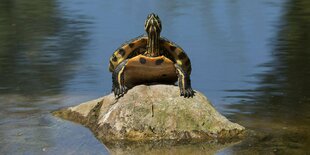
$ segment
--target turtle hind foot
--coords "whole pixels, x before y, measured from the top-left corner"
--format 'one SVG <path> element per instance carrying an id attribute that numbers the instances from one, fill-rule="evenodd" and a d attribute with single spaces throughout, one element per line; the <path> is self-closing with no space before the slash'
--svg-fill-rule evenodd
<path id="1" fill-rule="evenodd" d="M 184 98 L 193 98 L 193 95 L 194 97 L 196 92 L 191 88 L 186 88 L 188 89 L 181 89 L 180 94 L 180 96 L 184 96 Z"/>

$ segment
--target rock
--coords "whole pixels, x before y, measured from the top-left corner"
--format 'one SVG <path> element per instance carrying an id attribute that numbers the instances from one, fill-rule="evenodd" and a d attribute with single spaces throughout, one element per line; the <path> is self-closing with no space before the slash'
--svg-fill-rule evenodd
<path id="1" fill-rule="evenodd" d="M 83 103 L 79 105 L 54 112 L 54 115 L 83 124 L 91 129 L 98 139 L 105 143 L 109 143 L 113 141 L 129 141 L 152 140 L 181 140 L 206 139 L 210 140 L 219 139 L 228 139 L 241 136 L 245 128 L 235 123 L 231 122 L 219 113 L 215 109 L 205 96 L 201 93 L 196 91 L 194 98 L 185 98 L 179 96 L 179 87 L 168 85 L 152 85 L 150 86 L 140 85 L 131 89 L 122 97 L 116 100 L 113 94 L 108 95 L 98 99 Z"/>

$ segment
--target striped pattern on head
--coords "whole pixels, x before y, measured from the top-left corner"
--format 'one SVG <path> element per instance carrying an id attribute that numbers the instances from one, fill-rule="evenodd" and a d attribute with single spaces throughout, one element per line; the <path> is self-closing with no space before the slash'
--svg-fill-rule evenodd
<path id="1" fill-rule="evenodd" d="M 145 30 L 147 33 L 149 35 L 154 33 L 155 34 L 160 34 L 160 33 L 162 29 L 161 21 L 159 17 L 157 17 L 159 16 L 153 13 L 152 13 L 150 14 L 149 14 L 145 22 Z"/>

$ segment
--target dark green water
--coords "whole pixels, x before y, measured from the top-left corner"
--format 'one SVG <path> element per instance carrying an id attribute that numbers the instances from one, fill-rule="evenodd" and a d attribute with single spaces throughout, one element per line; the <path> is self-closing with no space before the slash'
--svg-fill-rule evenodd
<path id="1" fill-rule="evenodd" d="M 192 86 L 207 95 L 217 109 L 229 119 L 255 131 L 258 135 L 246 139 L 242 142 L 222 149 L 212 146 L 212 152 L 219 154 L 310 154 L 310 148 L 310 47 L 310 0 L 278 0 L 274 1 L 262 0 L 251 1 L 245 0 L 233 0 L 219 1 L 215 0 L 181 1 L 108 1 L 92 0 L 88 1 L 78 0 L 73 1 L 41 0 L 24 1 L 20 0 L 0 0 L 0 154 L 108 154 L 108 149 L 97 140 L 89 130 L 77 124 L 53 117 L 50 112 L 57 109 L 74 105 L 109 93 L 111 89 L 111 75 L 107 70 L 110 54 L 122 43 L 143 33 L 144 20 L 151 11 L 159 14 L 163 23 L 162 35 L 182 46 L 192 60 Z M 200 144 L 165 147 L 140 146 L 131 153 L 170 154 L 205 154 L 208 148 Z"/>

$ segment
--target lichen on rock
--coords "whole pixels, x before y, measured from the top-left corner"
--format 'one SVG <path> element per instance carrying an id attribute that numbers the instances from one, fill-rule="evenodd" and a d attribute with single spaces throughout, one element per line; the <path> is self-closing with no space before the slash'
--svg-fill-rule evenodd
<path id="1" fill-rule="evenodd" d="M 155 85 L 147 86 L 142 84 L 131 89 L 122 97 L 117 99 L 111 94 L 95 100 L 83 103 L 79 105 L 54 112 L 54 115 L 80 123 L 90 128 L 97 138 L 104 142 L 119 141 L 125 140 L 126 141 L 165 140 L 180 140 L 203 139 L 211 139 L 209 140 L 219 139 L 232 138 L 241 136 L 245 128 L 239 125 L 231 122 L 217 111 L 203 94 L 197 91 L 193 98 L 186 98 L 179 96 L 179 87 L 168 85 Z"/>

